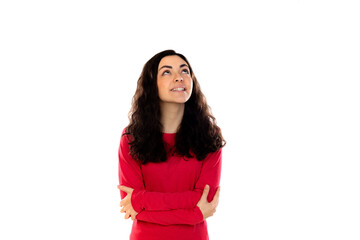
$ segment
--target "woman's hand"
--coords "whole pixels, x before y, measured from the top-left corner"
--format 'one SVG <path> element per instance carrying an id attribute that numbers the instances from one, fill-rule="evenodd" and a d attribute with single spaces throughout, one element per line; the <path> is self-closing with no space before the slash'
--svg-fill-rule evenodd
<path id="1" fill-rule="evenodd" d="M 138 214 L 133 208 L 131 202 L 131 196 L 134 189 L 129 187 L 123 186 L 118 185 L 118 189 L 127 193 L 127 196 L 123 199 L 120 202 L 120 207 L 122 207 L 123 208 L 119 211 L 122 213 L 126 212 L 125 213 L 125 219 L 128 219 L 130 216 L 132 220 L 135 220 L 136 215 Z"/>
<path id="2" fill-rule="evenodd" d="M 204 219 L 204 220 L 209 217 L 214 215 L 213 214 L 216 212 L 216 207 L 218 206 L 219 200 L 219 196 L 220 188 L 219 186 L 215 194 L 213 200 L 210 202 L 207 201 L 207 197 L 209 192 L 210 187 L 207 185 L 206 185 L 203 191 L 201 198 L 197 204 L 197 205 L 200 209 L 203 215 Z"/>

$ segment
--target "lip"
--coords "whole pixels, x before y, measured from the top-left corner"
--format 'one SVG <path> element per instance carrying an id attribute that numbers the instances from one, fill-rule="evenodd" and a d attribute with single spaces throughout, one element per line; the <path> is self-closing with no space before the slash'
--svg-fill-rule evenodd
<path id="1" fill-rule="evenodd" d="M 181 88 L 185 89 L 182 91 L 186 91 L 186 87 L 184 86 L 177 86 L 175 87 L 170 89 L 170 91 L 174 91 L 174 89 Z"/>

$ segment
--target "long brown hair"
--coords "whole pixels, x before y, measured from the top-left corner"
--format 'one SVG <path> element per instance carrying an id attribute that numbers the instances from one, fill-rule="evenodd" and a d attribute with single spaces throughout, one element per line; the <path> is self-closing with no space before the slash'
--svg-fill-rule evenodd
<path id="1" fill-rule="evenodd" d="M 124 134 L 129 136 L 130 153 L 133 158 L 144 164 L 148 162 L 161 162 L 166 161 L 167 155 L 162 137 L 162 130 L 160 106 L 160 99 L 158 93 L 157 82 L 158 66 L 162 58 L 166 56 L 176 55 L 182 58 L 188 64 L 193 83 L 193 90 L 189 99 L 185 104 L 184 115 L 175 139 L 175 152 L 180 155 L 188 157 L 195 157 L 199 161 L 204 160 L 210 152 L 214 152 L 223 147 L 226 143 L 221 134 L 221 129 L 217 126 L 215 118 L 212 114 L 205 97 L 201 91 L 200 86 L 188 61 L 183 55 L 172 50 L 165 50 L 153 56 L 144 66 L 137 83 L 137 88 L 132 101 L 132 106 L 129 115 L 129 124 L 126 129 Z"/>

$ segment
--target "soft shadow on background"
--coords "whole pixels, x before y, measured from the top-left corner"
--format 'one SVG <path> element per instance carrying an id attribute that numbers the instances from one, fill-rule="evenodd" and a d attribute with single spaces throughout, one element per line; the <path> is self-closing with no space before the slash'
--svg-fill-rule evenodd
<path id="1" fill-rule="evenodd" d="M 360 63 L 359 6 L 357 1 L 176 1 L 4 1 L 0 3 L 0 113 L 0 135 L 1 239 L 99 239 L 128 239 L 132 220 L 124 220 L 119 205 L 117 150 L 121 132 L 127 124 L 127 114 L 143 64 L 156 53 L 166 49 L 174 49 L 188 58 L 227 142 L 223 152 L 222 190 L 218 210 L 208 221 L 211 240 L 224 239 L 224 234 L 234 239 L 317 239 L 359 239 L 360 214 L 359 171 L 360 122 L 359 67 Z"/>

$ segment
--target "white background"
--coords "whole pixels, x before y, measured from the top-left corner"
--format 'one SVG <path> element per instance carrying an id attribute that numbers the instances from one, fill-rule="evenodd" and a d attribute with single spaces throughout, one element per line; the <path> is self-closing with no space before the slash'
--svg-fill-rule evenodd
<path id="1" fill-rule="evenodd" d="M 222 188 L 220 204 L 216 213 L 208 222 L 211 239 L 239 239 L 244 240 L 263 239 L 360 239 L 360 167 L 360 93 L 359 83 L 360 49 L 360 8 L 356 1 L 309 0 L 285 1 L 88 1 L 8 1 L 0 2 L 0 148 L 0 202 L 0 239 L 128 239 L 132 220 L 124 220 L 119 205 L 117 153 L 121 132 L 128 122 L 127 116 L 138 78 L 144 63 L 155 54 L 166 49 L 174 49 L 188 58 L 227 141 L 223 154 Z"/>

